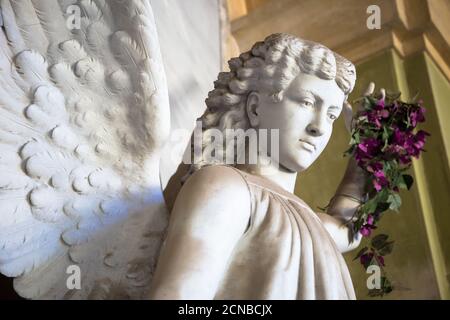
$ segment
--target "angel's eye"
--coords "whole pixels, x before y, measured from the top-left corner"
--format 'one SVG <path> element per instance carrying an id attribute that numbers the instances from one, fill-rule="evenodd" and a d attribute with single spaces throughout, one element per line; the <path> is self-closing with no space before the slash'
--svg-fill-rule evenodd
<path id="1" fill-rule="evenodd" d="M 314 102 L 309 100 L 303 100 L 300 104 L 301 106 L 306 107 L 312 107 L 314 106 Z"/>

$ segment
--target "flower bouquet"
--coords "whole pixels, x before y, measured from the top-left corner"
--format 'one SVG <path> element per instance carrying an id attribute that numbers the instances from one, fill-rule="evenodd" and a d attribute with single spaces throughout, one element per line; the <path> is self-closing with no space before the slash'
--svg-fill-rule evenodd
<path id="1" fill-rule="evenodd" d="M 360 104 L 360 109 L 353 118 L 350 147 L 344 154 L 354 157 L 358 166 L 364 170 L 367 178 L 365 198 L 356 211 L 352 220 L 354 232 L 360 232 L 363 237 L 370 238 L 379 221 L 388 209 L 398 211 L 401 205 L 400 189 L 410 189 L 413 183 L 413 178 L 407 172 L 412 163 L 412 158 L 418 158 L 424 147 L 426 138 L 429 134 L 422 130 L 416 130 L 417 124 L 426 121 L 424 116 L 425 110 L 421 101 L 408 103 L 399 100 L 400 93 L 395 94 L 382 94 L 380 98 L 372 94 L 361 98 L 356 101 Z M 372 265 L 377 265 L 381 270 L 381 285 L 379 289 L 369 289 L 369 296 L 382 296 L 392 291 L 393 287 L 386 274 L 384 256 L 388 255 L 392 250 L 394 242 L 388 240 L 388 235 L 380 234 L 371 239 L 370 244 L 359 251 L 355 259 L 359 259 L 365 269 Z"/>

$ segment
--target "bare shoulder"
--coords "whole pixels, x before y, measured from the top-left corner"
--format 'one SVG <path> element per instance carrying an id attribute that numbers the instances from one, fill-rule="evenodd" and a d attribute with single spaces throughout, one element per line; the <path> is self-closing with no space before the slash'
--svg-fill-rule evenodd
<path id="1" fill-rule="evenodd" d="M 216 219 L 220 221 L 224 220 L 230 223 L 246 226 L 250 215 L 250 195 L 247 184 L 241 175 L 232 168 L 225 166 L 216 165 L 203 168 L 193 174 L 186 182 L 182 188 L 175 202 L 172 214 L 176 215 L 182 212 L 185 219 L 189 219 L 191 221 L 207 219 L 207 220 Z"/>
<path id="2" fill-rule="evenodd" d="M 193 174 L 186 182 L 181 190 L 180 195 L 182 198 L 186 192 L 188 196 L 193 199 L 197 198 L 206 199 L 213 198 L 219 201 L 223 201 L 228 202 L 232 199 L 245 201 L 246 203 L 250 203 L 250 196 L 246 182 L 241 175 L 232 168 L 220 165 L 211 165 L 203 168 Z"/>

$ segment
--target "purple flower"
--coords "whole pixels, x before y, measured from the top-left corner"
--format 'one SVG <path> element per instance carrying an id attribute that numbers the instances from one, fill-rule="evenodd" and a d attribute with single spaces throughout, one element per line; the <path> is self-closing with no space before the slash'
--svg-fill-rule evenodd
<path id="1" fill-rule="evenodd" d="M 407 165 L 411 163 L 411 157 L 408 155 L 400 155 L 399 158 L 400 163 L 404 165 Z"/>
<path id="2" fill-rule="evenodd" d="M 415 144 L 415 142 L 414 135 L 410 133 L 410 134 L 407 135 L 406 140 L 404 144 L 404 147 L 407 153 L 412 156 L 418 156 L 420 150 L 417 149 L 414 144 Z"/>
<path id="3" fill-rule="evenodd" d="M 418 150 L 422 150 L 425 144 L 424 138 L 423 140 L 421 139 L 417 139 L 414 143 L 413 141 L 413 146 Z"/>
<path id="4" fill-rule="evenodd" d="M 430 134 L 422 130 L 416 133 L 418 134 L 408 133 L 406 136 L 403 146 L 409 156 L 412 156 L 418 158 L 419 155 L 422 150 L 423 152 L 423 148 L 425 144 L 426 136 Z"/>
<path id="5" fill-rule="evenodd" d="M 393 143 L 399 146 L 404 147 L 407 137 L 406 138 L 406 133 L 402 131 L 398 128 L 398 127 L 394 129 L 393 139 Z"/>
<path id="6" fill-rule="evenodd" d="M 366 268 L 369 266 L 375 256 L 375 258 L 379 265 L 384 266 L 385 266 L 384 257 L 379 255 L 375 255 L 374 252 L 369 252 L 360 256 L 360 263 Z"/>
<path id="7" fill-rule="evenodd" d="M 378 256 L 376 257 L 378 261 L 381 266 L 385 266 L 384 259 L 384 257 L 382 256 Z"/>
<path id="8" fill-rule="evenodd" d="M 370 164 L 369 164 L 366 169 L 369 172 L 373 173 L 377 171 L 383 170 L 383 164 L 380 162 L 374 162 Z"/>
<path id="9" fill-rule="evenodd" d="M 381 191 L 382 187 L 382 186 L 376 179 L 372 181 L 373 185 L 377 192 Z"/>
<path id="10" fill-rule="evenodd" d="M 369 237 L 371 234 L 372 230 L 378 228 L 374 225 L 375 221 L 373 215 L 369 214 L 367 217 L 365 224 L 361 227 L 360 231 L 361 235 L 365 237 Z"/>
<path id="11" fill-rule="evenodd" d="M 395 127 L 392 141 L 392 145 L 388 147 L 388 152 L 392 154 L 397 157 L 402 164 L 409 164 L 411 161 L 411 157 L 418 157 L 420 153 L 423 149 L 425 144 L 426 136 L 430 134 L 422 130 L 418 131 L 417 134 L 414 134 L 410 131 L 403 131 Z"/>
<path id="12" fill-rule="evenodd" d="M 423 130 L 419 130 L 412 140 L 414 141 L 413 144 L 414 146 L 419 152 L 423 150 L 424 144 L 425 146 L 426 136 L 427 136 L 431 135 L 429 133 Z"/>
<path id="13" fill-rule="evenodd" d="M 374 178 L 372 181 L 375 189 L 378 192 L 384 187 L 389 185 L 389 182 L 385 174 L 383 164 L 379 162 L 373 162 L 366 167 L 366 170 L 372 174 Z"/>
<path id="14" fill-rule="evenodd" d="M 370 237 L 371 234 L 373 229 L 376 229 L 376 227 L 371 226 L 367 225 L 364 225 L 360 230 L 361 235 L 364 237 Z"/>
<path id="15" fill-rule="evenodd" d="M 420 123 L 425 121 L 425 115 L 424 117 L 425 111 L 426 110 L 424 107 L 420 106 L 411 111 L 409 116 L 411 125 L 412 127 L 416 127 L 417 123 Z"/>
<path id="16" fill-rule="evenodd" d="M 385 175 L 384 171 L 380 170 L 376 171 L 374 173 L 375 180 L 374 178 L 373 182 L 374 188 L 375 188 L 378 193 L 383 187 L 390 185 L 389 184 L 387 177 Z"/>
<path id="17" fill-rule="evenodd" d="M 390 113 L 389 114 L 389 110 L 385 109 L 384 100 L 379 100 L 377 104 L 371 111 L 367 112 L 366 111 L 363 115 L 367 116 L 367 119 L 369 123 L 374 124 L 377 128 L 381 128 L 382 124 L 381 123 L 382 120 L 388 118 Z"/>
<path id="18" fill-rule="evenodd" d="M 382 170 L 378 170 L 377 172 L 376 170 L 374 174 L 375 178 L 376 178 L 380 180 L 386 180 L 386 176 L 384 175 L 384 171 Z"/>
<path id="19" fill-rule="evenodd" d="M 364 237 L 369 237 L 371 233 L 371 228 L 369 227 L 363 226 L 360 230 L 361 235 Z"/>
<path id="20" fill-rule="evenodd" d="M 390 105 L 390 109 L 391 113 L 395 114 L 399 109 L 399 105 L 398 101 L 394 101 L 392 105 Z"/>
<path id="21" fill-rule="evenodd" d="M 372 261 L 374 254 L 371 252 L 367 253 L 366 253 L 360 256 L 360 263 L 366 267 L 368 266 L 368 264 Z"/>
<path id="22" fill-rule="evenodd" d="M 394 155 L 397 157 L 401 154 L 405 152 L 404 148 L 401 146 L 394 144 L 392 144 L 387 147 L 386 152 L 390 153 Z"/>
<path id="23" fill-rule="evenodd" d="M 378 154 L 380 153 L 381 141 L 380 141 L 375 138 L 367 138 L 362 141 L 362 142 L 358 144 L 356 151 L 355 157 L 358 163 L 361 164 L 365 162 L 367 160 L 369 160 L 373 158 Z"/>

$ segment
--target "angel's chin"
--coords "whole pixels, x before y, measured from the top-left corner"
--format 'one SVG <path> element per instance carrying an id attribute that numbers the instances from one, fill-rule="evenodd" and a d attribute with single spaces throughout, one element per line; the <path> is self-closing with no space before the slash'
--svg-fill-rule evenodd
<path id="1" fill-rule="evenodd" d="M 280 167 L 285 170 L 284 171 L 293 173 L 297 172 L 301 172 L 304 171 L 309 168 L 312 163 L 309 159 L 304 159 L 306 158 L 298 159 L 298 158 L 293 161 L 285 162 L 284 164 L 280 164 Z"/>

